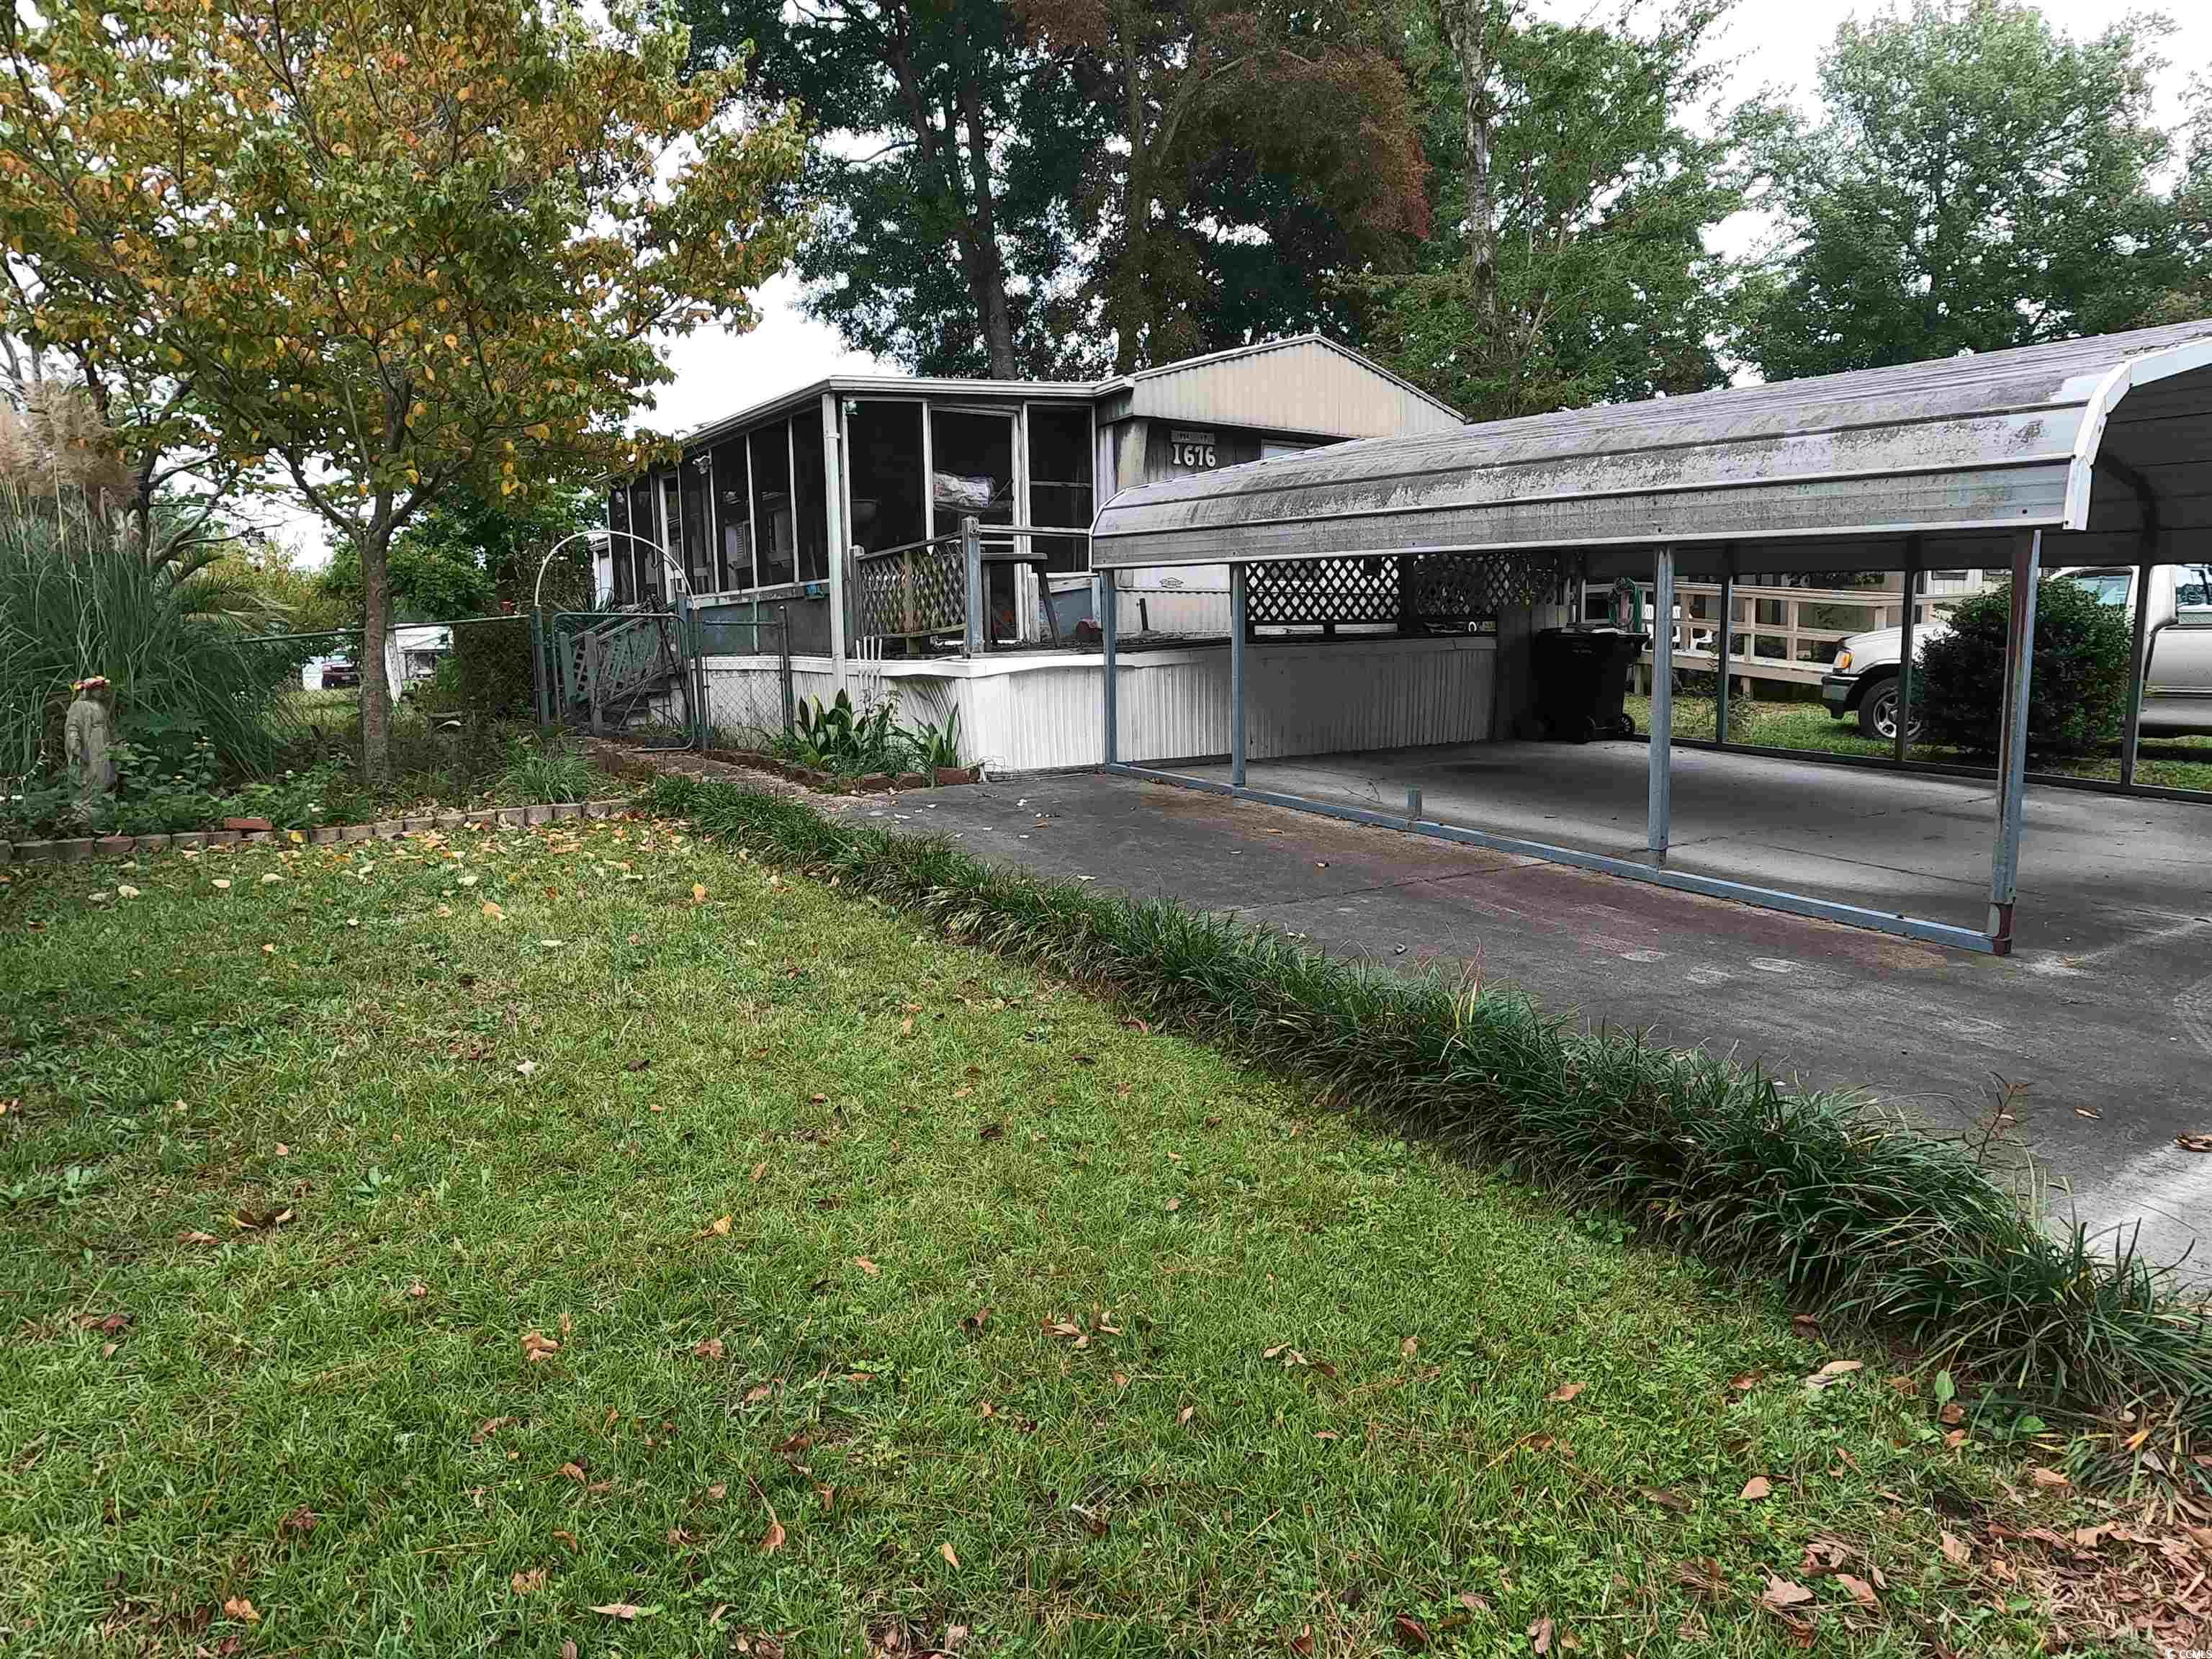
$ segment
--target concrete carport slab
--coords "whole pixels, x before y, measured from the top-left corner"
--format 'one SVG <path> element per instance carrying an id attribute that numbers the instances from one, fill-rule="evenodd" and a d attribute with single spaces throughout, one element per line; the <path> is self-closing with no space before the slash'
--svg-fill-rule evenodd
<path id="1" fill-rule="evenodd" d="M 1932 1130 L 1956 1133 L 1989 1107 L 1998 1076 L 2021 1085 L 2019 1134 L 2094 1227 L 2141 1224 L 2141 1243 L 2158 1260 L 2176 1258 L 2212 1229 L 2212 1157 L 2181 1150 L 2174 1137 L 2212 1127 L 2212 816 L 2190 805 L 2032 790 L 2018 954 L 2005 960 L 1663 889 L 1549 863 L 1123 776 L 1086 773 L 902 796 L 902 828 L 951 835 L 978 856 L 1267 922 L 1331 951 L 1401 967 L 1435 961 L 1521 986 L 1553 1012 L 1601 1026 L 1649 1028 L 1659 1041 L 1729 1054 L 1811 1086 L 1859 1088 Z M 1801 854 L 1735 825 L 1795 886 L 1844 871 L 1895 856 L 1884 817 L 1915 823 L 1937 853 L 1916 860 L 1940 884 L 1948 836 L 1969 836 L 1987 865 L 1988 786 L 1737 757 L 1711 758 L 1759 767 L 1759 785 L 1808 813 L 1842 775 L 1856 792 L 1896 792 L 1893 813 L 1861 812 L 1823 848 Z M 2160 870 L 2131 872 L 2133 844 L 2163 846 Z M 1604 812 L 1570 820 L 1575 845 L 1605 830 Z M 1600 772 L 1607 744 L 1571 754 Z M 2155 836 L 2118 827 L 2141 817 L 2159 826 Z"/>

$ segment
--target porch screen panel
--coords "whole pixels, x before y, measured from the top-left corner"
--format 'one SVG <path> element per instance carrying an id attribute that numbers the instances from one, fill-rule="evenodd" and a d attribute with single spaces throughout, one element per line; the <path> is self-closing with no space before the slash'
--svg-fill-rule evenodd
<path id="1" fill-rule="evenodd" d="M 757 585 L 763 586 L 786 584 L 794 580 L 796 544 L 793 501 L 792 498 L 789 422 L 781 421 L 753 432 L 750 437 Z"/>
<path id="2" fill-rule="evenodd" d="M 685 459 L 681 468 L 682 485 L 681 563 L 693 592 L 720 591 L 722 586 L 710 534 L 710 457 L 704 453 Z"/>
<path id="3" fill-rule="evenodd" d="M 712 484 L 719 516 L 720 540 L 717 558 L 719 591 L 740 591 L 755 586 L 750 537 L 750 501 L 744 441 L 735 440 L 717 446 L 712 453 Z"/>
<path id="4" fill-rule="evenodd" d="M 851 540 L 866 550 L 881 550 L 919 542 L 926 536 L 921 403 L 862 400 L 851 404 L 848 423 Z"/>
<path id="5" fill-rule="evenodd" d="M 826 581 L 828 574 L 828 532 L 823 432 L 819 417 L 798 416 L 791 422 L 797 544 L 797 580 Z"/>
<path id="6" fill-rule="evenodd" d="M 1088 530 L 1094 513 L 1094 481 L 1091 428 L 1089 410 L 1031 405 L 1029 411 L 1030 522 L 1041 526 Z M 1078 573 L 1089 569 L 1088 536 L 1037 537 L 1035 545 L 1050 556 L 1049 571 L 1054 574 Z"/>

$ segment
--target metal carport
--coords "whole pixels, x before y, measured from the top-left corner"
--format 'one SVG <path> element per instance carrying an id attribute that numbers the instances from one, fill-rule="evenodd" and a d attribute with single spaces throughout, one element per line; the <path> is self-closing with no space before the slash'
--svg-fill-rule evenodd
<path id="1" fill-rule="evenodd" d="M 1231 791 L 1673 886 L 2002 955 L 2012 945 L 2036 586 L 2047 543 L 2063 562 L 2174 563 L 2212 525 L 2212 319 L 2169 327 L 1892 368 L 1468 426 L 1451 433 L 1369 440 L 1128 489 L 1108 501 L 1093 526 L 1093 566 L 1109 586 L 1121 569 L 1224 562 L 1231 568 Z M 1603 579 L 1629 573 L 1654 581 L 1656 616 L 1671 617 L 1677 574 L 1731 582 L 1739 570 L 1915 570 L 1938 564 L 2010 568 L 2014 580 L 1987 927 L 1976 929 L 1669 869 L 1671 629 L 1656 629 L 1645 862 L 1447 825 L 1246 789 L 1244 758 L 1245 592 L 1253 563 L 1376 557 L 1462 559 Z M 1101 600 L 1105 674 L 1103 756 L 1109 768 L 1192 784 L 1200 781 L 1118 763 L 1115 738 L 1115 606 Z"/>

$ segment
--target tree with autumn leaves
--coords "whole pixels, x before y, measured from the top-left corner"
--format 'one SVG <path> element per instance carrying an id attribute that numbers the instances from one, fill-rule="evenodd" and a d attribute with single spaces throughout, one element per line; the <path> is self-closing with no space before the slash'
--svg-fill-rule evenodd
<path id="1" fill-rule="evenodd" d="M 744 102 L 742 63 L 689 74 L 687 32 L 619 5 L 604 21 L 563 0 L 60 0 L 8 12 L 0 88 L 0 240 L 30 281 L 17 327 L 130 384 L 169 386 L 231 465 L 270 468 L 359 555 L 364 637 L 380 640 L 392 616 L 388 556 L 394 537 L 443 498 L 470 490 L 490 499 L 559 487 L 631 458 L 622 424 L 649 388 L 669 375 L 654 342 L 711 322 L 741 330 L 756 320 L 747 295 L 791 257 L 798 228 L 789 209 L 805 148 L 795 112 Z M 383 678 L 371 673 L 362 688 L 363 763 L 372 777 L 385 771 L 390 708 Z"/>

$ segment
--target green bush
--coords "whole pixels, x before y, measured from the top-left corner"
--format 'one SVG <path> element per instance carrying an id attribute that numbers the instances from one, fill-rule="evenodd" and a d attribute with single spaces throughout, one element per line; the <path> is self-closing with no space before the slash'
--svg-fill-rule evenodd
<path id="1" fill-rule="evenodd" d="M 801 803 L 708 780 L 665 779 L 640 801 L 736 845 L 916 915 L 962 939 L 1118 998 L 1133 1012 L 1306 1083 L 1346 1108 L 1493 1162 L 1573 1201 L 1601 1204 L 1718 1265 L 1778 1278 L 1807 1304 L 1902 1332 L 1939 1363 L 1965 1364 L 1996 1385 L 2090 1410 L 2153 1397 L 2178 1400 L 2200 1428 L 2212 1401 L 2212 1322 L 2170 1297 L 2170 1278 L 2119 1239 L 2103 1248 L 2078 1227 L 2055 1239 L 2020 1196 L 1992 1179 L 1961 1145 L 1920 1135 L 1854 1094 L 1806 1091 L 1703 1051 L 1672 1052 L 1628 1031 L 1586 1030 L 1508 989 L 1334 960 L 1279 932 L 1154 900 L 1139 902 L 981 862 L 952 844 L 825 818 Z"/>
<path id="2" fill-rule="evenodd" d="M 477 715 L 495 717 L 527 716 L 534 712 L 535 700 L 529 619 L 524 616 L 462 623 L 453 627 L 450 674 L 441 666 L 436 681 L 441 705 Z"/>
<path id="3" fill-rule="evenodd" d="M 2073 756 L 2094 751 L 2119 740 L 2124 727 L 2130 677 L 2131 627 L 2124 609 L 2102 604 L 2088 588 L 2070 580 L 2046 579 L 2039 584 L 2027 738 L 2032 752 Z M 1993 753 L 2000 748 L 2005 658 L 2012 586 L 2008 582 L 1959 604 L 1950 613 L 1950 632 L 1929 641 L 1921 659 L 1915 692 L 1929 741 L 1978 753 Z"/>
<path id="4" fill-rule="evenodd" d="M 111 681 L 117 734 L 179 766 L 204 742 L 225 775 L 259 775 L 272 769 L 281 749 L 281 701 L 300 689 L 301 647 L 295 643 L 268 643 L 255 632 L 255 599 L 205 550 L 152 560 L 107 517 L 63 495 L 38 496 L 0 484 L 0 778 L 25 779 L 33 789 L 50 781 L 61 768 L 60 726 L 77 680 L 97 675 Z"/>

